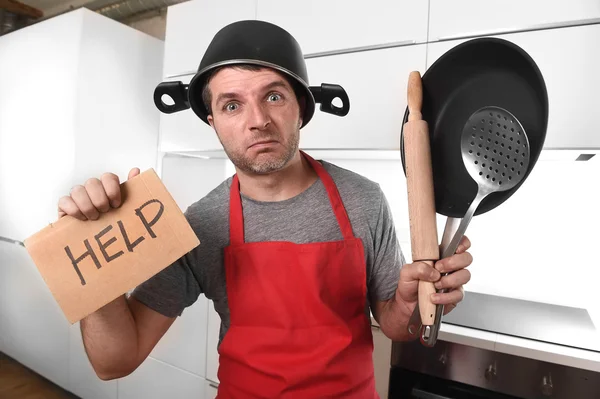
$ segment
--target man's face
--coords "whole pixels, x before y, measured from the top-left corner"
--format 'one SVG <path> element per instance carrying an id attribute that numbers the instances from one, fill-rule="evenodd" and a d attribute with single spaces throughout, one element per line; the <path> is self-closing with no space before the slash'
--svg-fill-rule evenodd
<path id="1" fill-rule="evenodd" d="M 215 130 L 228 156 L 235 166 L 248 173 L 265 174 L 282 169 L 296 154 L 299 143 L 299 129 L 301 125 L 300 108 L 293 89 L 285 78 L 273 70 L 265 68 L 258 71 L 252 71 L 233 68 L 225 68 L 217 73 L 210 82 L 209 87 L 211 94 L 212 115 L 208 116 L 208 121 Z"/>

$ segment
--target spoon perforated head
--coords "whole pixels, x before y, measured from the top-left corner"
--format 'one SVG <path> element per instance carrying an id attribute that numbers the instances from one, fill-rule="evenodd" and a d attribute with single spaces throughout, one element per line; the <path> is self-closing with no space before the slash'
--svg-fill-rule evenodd
<path id="1" fill-rule="evenodd" d="M 530 155 L 529 141 L 522 126 L 515 116 L 503 108 L 493 106 L 489 106 L 480 109 L 473 113 L 464 126 L 461 138 L 461 150 L 463 161 L 468 172 L 481 188 L 482 186 L 489 191 L 503 191 L 511 189 L 521 181 L 525 175 L 529 165 Z"/>

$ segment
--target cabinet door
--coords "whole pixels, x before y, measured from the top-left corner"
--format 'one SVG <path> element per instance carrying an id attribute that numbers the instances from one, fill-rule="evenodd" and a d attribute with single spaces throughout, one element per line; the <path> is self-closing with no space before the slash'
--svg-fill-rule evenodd
<path id="1" fill-rule="evenodd" d="M 429 31 L 429 40 L 434 41 L 446 39 L 525 30 L 538 29 L 542 27 L 587 23 L 596 20 L 600 20 L 600 2 L 587 0 L 531 0 L 527 1 L 511 0 L 480 1 L 476 0 L 430 0 Z"/>
<path id="2" fill-rule="evenodd" d="M 191 306 L 185 309 L 181 317 L 178 317 L 150 354 L 153 358 L 172 365 L 186 371 L 205 378 L 206 370 L 205 366 L 206 350 L 206 329 L 208 301 L 204 295 L 200 295 L 196 302 Z"/>
<path id="3" fill-rule="evenodd" d="M 161 113 L 160 118 L 160 144 L 159 148 L 162 152 L 218 150 L 219 151 L 223 149 L 214 130 L 200 119 L 190 108 L 182 111 L 170 114 Z M 167 79 L 164 81 L 172 81 L 176 80 L 188 84 L 193 75 L 188 75 L 183 77 L 174 79 Z M 162 101 L 168 103 L 166 99 Z"/>
<path id="4" fill-rule="evenodd" d="M 70 325 L 25 248 L 16 244 L 0 241 L 0 331 L 3 335 L 2 351 L 36 373 L 64 388 L 69 390 L 69 329 Z M 0 398 L 3 393 L 0 388 Z M 0 366 L 0 376 L 2 371 Z"/>
<path id="5" fill-rule="evenodd" d="M 218 346 L 219 336 L 221 320 L 218 314 L 214 309 L 213 301 L 209 302 L 208 321 L 207 343 L 206 370 L 206 378 L 215 383 L 219 382 L 217 374 L 219 365 L 219 356 L 217 348 Z"/>
<path id="6" fill-rule="evenodd" d="M 387 398 L 388 396 L 389 377 L 390 371 L 391 357 L 392 343 L 390 339 L 384 335 L 384 334 L 376 324 L 372 326 L 373 341 L 374 345 L 373 356 L 375 375 L 376 388 L 377 392 L 381 398 Z"/>
<path id="7" fill-rule="evenodd" d="M 300 146 L 305 149 L 329 149 L 398 150 L 403 117 L 407 103 L 406 97 L 408 76 L 411 71 L 417 70 L 423 73 L 425 66 L 425 44 L 393 48 L 307 59 L 307 66 L 311 85 L 318 86 L 322 83 L 332 83 L 341 85 L 347 92 L 350 102 L 350 109 L 348 115 L 341 117 L 321 112 L 318 104 L 313 118 L 300 134 Z"/>
<path id="8" fill-rule="evenodd" d="M 598 107 L 597 94 L 600 90 L 600 54 L 597 50 L 600 46 L 600 24 L 500 35 L 494 36 L 511 41 L 525 50 L 537 64 L 544 78 L 547 87 L 549 103 L 549 112 L 547 134 L 544 149 L 577 148 L 600 148 L 600 136 L 598 132 L 597 111 Z M 447 51 L 465 40 L 431 43 L 428 48 L 428 65 L 432 63 Z"/>
<path id="9" fill-rule="evenodd" d="M 427 34 L 428 1 L 419 1 L 374 0 L 369 3 L 356 1 L 332 0 L 325 1 L 317 0 L 307 0 L 300 2 L 294 2 L 275 0 L 258 0 L 257 19 L 274 23 L 285 29 L 297 39 L 305 55 L 366 46 L 381 45 L 398 42 L 426 42 Z"/>
<path id="10" fill-rule="evenodd" d="M 205 388 L 204 399 L 214 399 L 217 397 L 218 389 L 218 384 L 208 380 L 205 380 Z"/>
<path id="11" fill-rule="evenodd" d="M 148 357 L 134 372 L 127 376 L 118 380 L 118 399 L 162 399 L 166 398 L 181 399 L 205 399 L 205 379 L 150 357 Z"/>
<path id="12" fill-rule="evenodd" d="M 165 37 L 164 63 L 163 76 L 167 77 L 171 76 L 187 74 L 197 71 L 198 67 L 206 49 L 216 33 L 227 24 L 238 20 L 255 19 L 256 11 L 255 1 L 243 0 L 229 0 L 225 6 L 221 6 L 212 1 L 206 0 L 195 0 L 175 5 L 168 8 Z"/>
<path id="13" fill-rule="evenodd" d="M 85 351 L 80 328 L 80 323 L 77 322 L 70 327 L 69 334 L 69 359 L 68 363 L 69 379 L 69 383 L 68 390 L 81 398 L 92 399 L 117 399 L 117 380 L 103 381 L 98 377 L 93 368 Z"/>

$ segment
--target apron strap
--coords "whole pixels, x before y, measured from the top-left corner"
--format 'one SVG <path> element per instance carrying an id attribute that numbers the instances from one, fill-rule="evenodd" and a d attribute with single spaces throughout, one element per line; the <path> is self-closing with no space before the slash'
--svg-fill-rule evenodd
<path id="1" fill-rule="evenodd" d="M 332 209 L 338 222 L 344 239 L 353 239 L 354 236 L 349 218 L 336 185 L 332 178 L 322 165 L 304 152 L 300 151 L 301 155 L 306 159 L 313 168 L 324 185 L 328 195 Z M 238 245 L 244 243 L 244 234 L 243 213 L 239 185 L 239 180 L 237 174 L 233 176 L 230 193 L 230 210 L 229 214 L 230 220 L 230 245 Z"/>

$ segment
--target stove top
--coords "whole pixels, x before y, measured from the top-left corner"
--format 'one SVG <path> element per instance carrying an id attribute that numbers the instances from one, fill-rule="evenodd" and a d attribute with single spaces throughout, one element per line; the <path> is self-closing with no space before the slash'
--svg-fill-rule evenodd
<path id="1" fill-rule="evenodd" d="M 451 312 L 442 319 L 443 323 L 450 324 L 539 341 L 600 352 L 600 335 L 586 309 L 556 305 L 472 292 L 467 292 L 463 301 Z"/>

